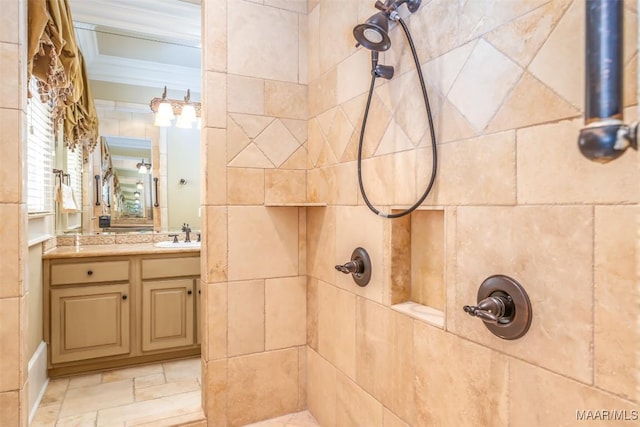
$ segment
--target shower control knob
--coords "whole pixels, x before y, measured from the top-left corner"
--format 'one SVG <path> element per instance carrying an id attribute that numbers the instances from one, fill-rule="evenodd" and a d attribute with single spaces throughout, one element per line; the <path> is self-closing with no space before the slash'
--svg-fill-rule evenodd
<path id="1" fill-rule="evenodd" d="M 492 295 L 479 302 L 477 306 L 471 306 L 465 305 L 462 309 L 470 315 L 481 318 L 483 321 L 497 324 L 504 319 L 508 320 L 514 311 L 512 297 L 500 295 Z"/>
<path id="2" fill-rule="evenodd" d="M 356 260 L 354 261 L 350 261 L 342 265 L 336 265 L 335 268 L 339 271 L 346 274 L 362 274 L 364 270 L 364 266 L 360 260 Z"/>
<path id="3" fill-rule="evenodd" d="M 358 247 L 353 252 L 351 256 L 351 260 L 341 265 L 335 265 L 335 269 L 345 274 L 351 274 L 353 279 L 358 286 L 364 287 L 369 283 L 371 275 L 371 262 L 368 254 L 365 249 Z"/>
<path id="4" fill-rule="evenodd" d="M 526 334 L 531 324 L 532 316 L 532 310 L 529 298 L 523 287 L 516 281 L 508 276 L 500 275 L 494 275 L 485 279 L 479 288 L 477 295 L 477 306 L 463 305 L 463 310 L 471 316 L 480 318 L 489 331 L 501 338 L 511 340 L 519 338 Z"/>

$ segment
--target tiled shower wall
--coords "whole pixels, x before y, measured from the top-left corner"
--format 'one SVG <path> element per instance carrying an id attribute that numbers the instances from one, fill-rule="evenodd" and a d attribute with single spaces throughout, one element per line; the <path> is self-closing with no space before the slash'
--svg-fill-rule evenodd
<path id="1" fill-rule="evenodd" d="M 207 0 L 204 4 L 205 121 L 203 150 L 205 230 L 203 278 L 205 285 L 204 395 L 209 425 L 239 425 L 307 406 L 323 426 L 342 425 L 392 426 L 413 425 L 574 425 L 577 410 L 637 409 L 635 255 L 637 203 L 640 198 L 637 153 L 629 153 L 607 166 L 589 162 L 577 151 L 577 133 L 583 122 L 584 2 L 580 0 L 478 1 L 425 0 L 417 13 L 407 18 L 426 76 L 438 138 L 439 168 L 435 189 L 423 206 L 444 211 L 444 329 L 391 310 L 393 259 L 391 222 L 374 216 L 364 206 L 357 189 L 355 155 L 370 72 L 369 52 L 354 47 L 351 28 L 375 12 L 370 1 Z M 396 66 L 395 79 L 377 84 L 365 141 L 364 181 L 372 201 L 384 210 L 409 205 L 420 195 L 429 177 L 431 162 L 426 119 L 409 50 L 398 27 L 391 31 L 393 48 L 381 56 L 381 63 Z M 488 275 L 509 274 L 524 284 L 533 302 L 534 318 L 529 334 L 510 343 L 490 335 L 481 322 L 464 314 L 460 306 L 475 302 L 477 287 Z M 637 6 L 625 0 L 625 99 L 627 122 L 636 118 Z M 374 262 L 372 283 L 361 289 L 332 267 L 347 260 L 355 246 L 366 246 Z M 327 203 L 326 207 L 298 208 L 305 203 Z"/>
<path id="2" fill-rule="evenodd" d="M 2 1 L 0 17 L 0 155 L 3 165 L 0 169 L 0 377 L 0 426 L 27 425 L 28 412 L 27 391 L 27 347 L 26 300 L 28 296 L 26 267 L 28 259 L 27 245 L 28 241 L 27 227 L 25 150 L 26 146 L 25 106 L 26 102 L 26 92 L 24 79 L 26 75 L 26 2 L 19 0 Z"/>
<path id="3" fill-rule="evenodd" d="M 351 29 L 374 13 L 373 1 L 317 1 L 308 2 L 308 79 L 309 95 L 307 201 L 327 203 L 327 208 L 307 208 L 308 294 L 307 398 L 309 409 L 322 425 L 415 426 L 509 426 L 575 425 L 578 410 L 639 410 L 636 351 L 639 343 L 636 329 L 639 312 L 636 276 L 637 204 L 640 199 L 638 156 L 634 151 L 607 165 L 592 163 L 580 155 L 576 144 L 584 107 L 584 0 L 494 1 L 424 0 L 418 12 L 407 18 L 424 71 L 435 121 L 439 160 L 436 187 L 422 206 L 444 211 L 445 327 L 439 328 L 391 310 L 391 226 L 365 208 L 357 187 L 355 154 L 370 77 L 370 52 L 355 48 Z M 400 27 L 391 30 L 392 48 L 380 57 L 380 63 L 395 66 L 395 78 L 377 84 L 365 137 L 364 183 L 370 198 L 382 211 L 411 204 L 420 196 L 428 180 L 431 166 L 430 140 L 416 73 Z M 463 313 L 462 305 L 475 303 L 478 285 L 492 274 L 507 274 L 522 283 L 530 295 L 534 316 L 529 333 L 517 341 L 504 341 L 489 333 L 480 320 Z M 625 0 L 625 120 L 637 119 L 637 2 Z M 366 247 L 374 263 L 372 282 L 363 290 L 332 267 L 347 260 L 356 246 Z"/>
<path id="4" fill-rule="evenodd" d="M 205 242 L 202 249 L 204 294 L 203 391 L 209 425 L 236 426 L 306 409 L 306 210 L 297 206 L 305 201 L 307 160 L 306 7 L 305 2 L 272 0 L 255 2 L 218 0 L 203 1 L 204 54 L 204 114 L 202 168 L 206 177 L 203 187 L 203 226 Z"/>

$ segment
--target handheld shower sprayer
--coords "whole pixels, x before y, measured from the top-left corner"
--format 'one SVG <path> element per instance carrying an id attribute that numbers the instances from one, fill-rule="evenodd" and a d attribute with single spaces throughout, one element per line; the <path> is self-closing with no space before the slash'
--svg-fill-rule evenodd
<path id="1" fill-rule="evenodd" d="M 426 86 L 417 54 L 409 29 L 397 10 L 402 4 L 406 4 L 408 9 L 412 13 L 416 12 L 422 0 L 388 0 L 384 3 L 379 0 L 374 5 L 380 11 L 368 18 L 365 22 L 354 27 L 353 34 L 357 42 L 356 47 L 361 46 L 371 50 L 371 82 L 363 118 L 358 147 L 357 162 L 357 169 L 359 188 L 365 203 L 372 212 L 379 216 L 392 219 L 401 217 L 409 214 L 422 204 L 430 192 L 434 184 L 437 170 L 437 160 L 436 137 Z M 397 22 L 401 25 L 410 47 L 416 68 L 425 105 L 429 126 L 432 150 L 432 171 L 428 185 L 421 197 L 409 208 L 397 213 L 383 213 L 373 206 L 367 197 L 362 178 L 362 159 L 364 134 L 376 79 L 380 77 L 389 80 L 393 78 L 394 72 L 393 66 L 378 65 L 379 52 L 388 50 L 391 46 L 391 41 L 388 34 L 390 20 Z"/>

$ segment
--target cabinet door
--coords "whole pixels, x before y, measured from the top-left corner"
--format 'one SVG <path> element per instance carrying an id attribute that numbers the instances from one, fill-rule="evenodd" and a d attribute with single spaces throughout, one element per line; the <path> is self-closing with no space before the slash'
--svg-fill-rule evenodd
<path id="1" fill-rule="evenodd" d="M 51 363 L 67 362 L 115 355 L 126 354 L 130 352 L 129 293 L 129 284 L 115 284 L 111 285 L 87 286 L 51 290 Z"/>
<path id="2" fill-rule="evenodd" d="M 142 347 L 143 351 L 158 350 L 193 345 L 194 341 L 194 297 L 193 293 L 194 279 L 178 279 L 151 281 L 143 281 L 142 286 Z"/>

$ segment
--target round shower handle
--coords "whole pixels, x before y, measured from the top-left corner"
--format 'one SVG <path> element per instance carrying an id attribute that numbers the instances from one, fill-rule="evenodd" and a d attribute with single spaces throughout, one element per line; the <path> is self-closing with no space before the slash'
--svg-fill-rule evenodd
<path id="1" fill-rule="evenodd" d="M 339 271 L 346 274 L 362 274 L 364 270 L 363 263 L 359 260 L 353 260 L 355 261 L 350 261 L 342 265 L 336 265 L 335 268 Z"/>
<path id="2" fill-rule="evenodd" d="M 531 303 L 525 289 L 515 280 L 505 275 L 493 275 L 483 281 L 478 290 L 476 306 L 466 305 L 462 309 L 471 316 L 480 318 L 489 331 L 501 338 L 508 340 L 513 340 L 521 337 L 527 333 L 531 324 L 532 316 Z"/>
<path id="3" fill-rule="evenodd" d="M 481 318 L 483 321 L 495 324 L 501 322 L 508 322 L 514 311 L 512 299 L 507 294 L 497 292 L 479 302 L 477 306 L 471 306 L 465 305 L 462 309 L 470 315 Z"/>
<path id="4" fill-rule="evenodd" d="M 335 269 L 345 274 L 351 274 L 353 279 L 358 286 L 364 287 L 369 283 L 371 276 L 371 261 L 367 252 L 364 248 L 358 247 L 352 253 L 351 260 L 341 265 L 335 265 Z"/>

